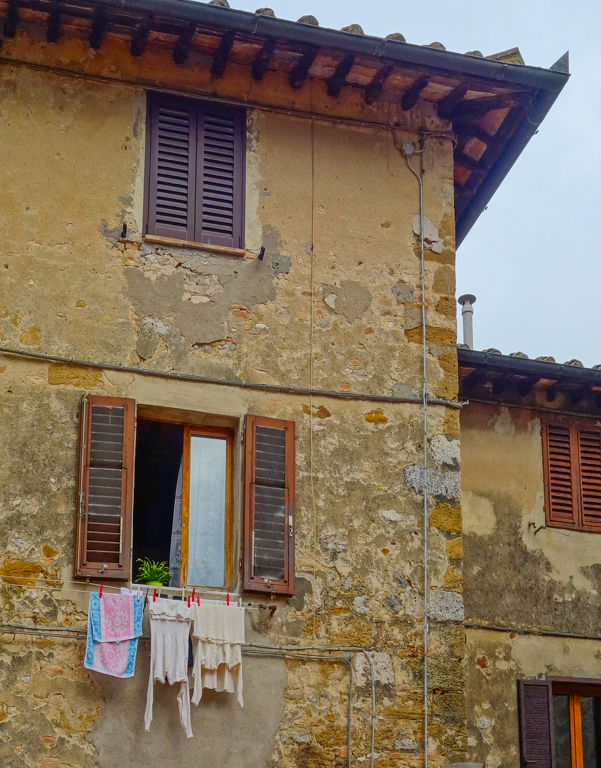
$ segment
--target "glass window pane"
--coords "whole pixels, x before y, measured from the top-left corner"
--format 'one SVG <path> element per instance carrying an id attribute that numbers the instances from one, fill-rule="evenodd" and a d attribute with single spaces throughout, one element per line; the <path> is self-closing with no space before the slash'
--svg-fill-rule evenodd
<path id="1" fill-rule="evenodd" d="M 583 768 L 600 768 L 601 764 L 600 733 L 600 706 L 601 702 L 599 698 L 582 696 L 581 701 L 582 732 L 583 742 Z"/>
<path id="2" fill-rule="evenodd" d="M 195 585 L 221 587 L 225 586 L 225 529 L 226 507 L 226 471 L 227 443 L 226 439 L 192 434 L 190 450 L 190 489 L 188 567 L 188 583 Z"/>
<path id="3" fill-rule="evenodd" d="M 571 745 L 570 728 L 569 705 L 569 697 L 566 695 L 553 695 L 554 736 L 555 746 L 555 768 L 571 768 Z"/>

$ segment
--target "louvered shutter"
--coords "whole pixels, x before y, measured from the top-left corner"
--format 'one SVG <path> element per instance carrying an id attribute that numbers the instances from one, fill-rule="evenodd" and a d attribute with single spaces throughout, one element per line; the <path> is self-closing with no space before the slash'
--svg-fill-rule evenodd
<path id="1" fill-rule="evenodd" d="M 149 143 L 147 182 L 147 231 L 152 234 L 191 241 L 195 240 L 194 226 L 195 214 L 197 124 L 197 107 L 195 101 L 171 98 L 152 94 L 149 101 L 149 127 L 147 139 Z"/>
<path id="2" fill-rule="evenodd" d="M 577 461 L 574 456 L 574 447 L 569 424 L 564 424 L 549 422 L 543 422 L 543 444 L 545 471 L 545 491 L 547 524 L 565 527 L 576 527 L 578 522 L 577 509 L 577 484 L 574 479 L 577 471 Z"/>
<path id="3" fill-rule="evenodd" d="M 521 762 L 522 768 L 554 768 L 554 738 L 551 682 L 547 681 L 533 680 L 518 680 L 518 687 L 520 730 Z"/>
<path id="4" fill-rule="evenodd" d="M 135 402 L 130 399 L 115 398 L 83 395 L 80 417 L 79 463 L 74 571 L 76 577 L 97 576 L 106 579 L 130 579 L 132 503 L 135 411 Z"/>
<path id="5" fill-rule="evenodd" d="M 578 436 L 580 479 L 580 502 L 583 527 L 592 530 L 601 531 L 601 432 L 596 429 L 589 429 L 582 427 L 576 427 Z"/>
<path id="6" fill-rule="evenodd" d="M 295 494 L 295 422 L 247 415 L 245 433 L 245 524 L 244 547 L 244 589 L 292 596 L 295 591 L 294 566 Z"/>
<path id="7" fill-rule="evenodd" d="M 245 113 L 239 110 L 222 108 L 205 104 L 198 104 L 198 127 L 196 240 L 202 243 L 239 248 L 243 248 L 245 124 Z"/>

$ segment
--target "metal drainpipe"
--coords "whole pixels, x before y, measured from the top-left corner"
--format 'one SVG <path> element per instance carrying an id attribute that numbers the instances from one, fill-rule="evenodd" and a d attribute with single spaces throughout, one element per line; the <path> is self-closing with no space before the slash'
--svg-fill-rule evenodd
<path id="1" fill-rule="evenodd" d="M 462 307 L 463 331 L 463 343 L 470 349 L 474 349 L 473 332 L 473 305 L 476 301 L 476 296 L 472 294 L 464 294 L 458 298 L 458 302 Z"/>

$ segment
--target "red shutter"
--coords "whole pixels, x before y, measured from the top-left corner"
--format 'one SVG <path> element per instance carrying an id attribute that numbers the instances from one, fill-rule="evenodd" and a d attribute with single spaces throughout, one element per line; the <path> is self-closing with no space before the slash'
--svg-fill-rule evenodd
<path id="1" fill-rule="evenodd" d="M 130 579 L 133 472 L 135 416 L 135 402 L 130 399 L 115 398 L 84 395 L 81 403 L 78 463 L 78 477 L 74 571 L 76 577 L 94 576 L 106 579 Z"/>
<path id="2" fill-rule="evenodd" d="M 577 507 L 577 485 L 574 476 L 577 465 L 577 460 L 574 455 L 574 447 L 569 425 L 560 424 L 546 421 L 543 424 L 543 444 L 545 479 L 546 515 L 548 525 L 559 525 L 563 527 L 577 527 L 578 522 Z"/>
<path id="3" fill-rule="evenodd" d="M 520 729 L 521 762 L 522 768 L 554 768 L 554 743 L 552 697 L 551 683 L 547 681 L 533 680 L 518 680 L 518 689 Z"/>
<path id="4" fill-rule="evenodd" d="M 247 416 L 245 434 L 245 495 L 244 548 L 244 590 L 265 592 L 292 596 L 295 592 L 294 563 L 295 499 L 295 422 L 252 416 Z"/>
<path id="5" fill-rule="evenodd" d="M 195 101 L 160 96 L 151 94 L 149 102 L 147 197 L 147 231 L 154 235 L 194 241 L 197 130 L 196 125 L 196 105 Z"/>
<path id="6" fill-rule="evenodd" d="M 582 526 L 590 530 L 601 531 L 601 432 L 597 429 L 588 429 L 581 426 L 578 430 L 579 463 L 580 471 L 580 489 Z"/>
<path id="7" fill-rule="evenodd" d="M 206 104 L 198 104 L 198 152 L 196 240 L 203 243 L 239 248 L 243 248 L 244 212 L 245 113 L 239 110 L 223 108 Z"/>

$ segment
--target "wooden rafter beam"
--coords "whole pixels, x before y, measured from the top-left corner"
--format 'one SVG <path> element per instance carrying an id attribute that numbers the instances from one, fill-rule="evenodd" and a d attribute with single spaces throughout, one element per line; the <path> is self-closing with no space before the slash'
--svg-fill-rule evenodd
<path id="1" fill-rule="evenodd" d="M 346 78 L 350 72 L 354 63 L 355 58 L 355 54 L 347 54 L 341 62 L 337 66 L 333 74 L 326 80 L 327 92 L 330 97 L 337 97 L 346 83 Z"/>
<path id="2" fill-rule="evenodd" d="M 510 374 L 503 374 L 494 380 L 493 383 L 492 390 L 493 394 L 498 395 L 502 394 L 508 383 L 510 378 Z"/>
<path id="3" fill-rule="evenodd" d="M 270 39 L 265 42 L 253 63 L 251 69 L 252 76 L 255 80 L 260 81 L 262 80 L 268 67 L 270 59 L 275 49 L 277 42 L 275 39 Z"/>
<path id="4" fill-rule="evenodd" d="M 474 388 L 484 382 L 487 377 L 487 373 L 484 371 L 476 369 L 465 378 L 462 383 L 463 386 L 468 389 Z"/>
<path id="5" fill-rule="evenodd" d="M 305 81 L 314 62 L 319 50 L 317 46 L 311 46 L 305 50 L 305 51 L 301 57 L 291 70 L 289 78 L 290 86 L 294 89 L 299 89 Z"/>
<path id="6" fill-rule="evenodd" d="M 402 110 L 407 111 L 414 107 L 417 103 L 422 92 L 428 84 L 430 80 L 431 75 L 422 75 L 417 78 L 401 97 L 401 106 Z"/>
<path id="7" fill-rule="evenodd" d="M 196 24 L 193 22 L 188 22 L 182 30 L 173 50 L 173 60 L 175 64 L 180 65 L 184 64 L 188 57 L 190 44 L 196 30 Z"/>
<path id="8" fill-rule="evenodd" d="M 380 95 L 387 80 L 395 67 L 392 65 L 386 65 L 377 72 L 370 83 L 366 87 L 364 97 L 366 103 L 369 104 L 373 103 Z"/>
<path id="9" fill-rule="evenodd" d="M 450 119 L 450 118 L 458 104 L 462 101 L 468 90 L 468 84 L 460 84 L 437 103 L 437 112 L 439 117 L 443 119 Z"/>
<path id="10" fill-rule="evenodd" d="M 478 98 L 460 101 L 451 112 L 449 119 L 453 120 L 467 116 L 474 117 L 482 117 L 491 111 L 512 106 L 520 102 L 520 97 L 516 94 L 503 94 L 496 96 Z"/>
<path id="11" fill-rule="evenodd" d="M 146 47 L 148 36 L 154 24 L 154 17 L 149 14 L 143 20 L 136 28 L 132 37 L 130 50 L 133 56 L 138 57 L 142 55 Z"/>
<path id="12" fill-rule="evenodd" d="M 47 30 L 46 35 L 47 42 L 53 43 L 57 42 L 60 36 L 61 16 L 61 9 L 59 0 L 51 0 Z"/>
<path id="13" fill-rule="evenodd" d="M 454 159 L 455 163 L 461 165 L 472 172 L 485 172 L 488 168 L 487 164 L 482 159 L 476 160 L 462 152 L 456 152 L 454 154 Z"/>
<path id="14" fill-rule="evenodd" d="M 522 397 L 526 396 L 533 388 L 538 381 L 539 381 L 539 377 L 531 377 L 521 381 L 517 385 L 517 389 L 519 393 Z"/>
<path id="15" fill-rule="evenodd" d="M 18 0 L 8 0 L 7 9 L 7 13 L 4 25 L 4 35 L 8 38 L 14 38 L 17 31 L 19 20 L 19 7 Z"/>
<path id="16" fill-rule="evenodd" d="M 220 77 L 224 74 L 232 47 L 235 39 L 235 30 L 228 30 L 223 35 L 213 58 L 211 69 L 212 76 L 216 77 Z"/>
<path id="17" fill-rule="evenodd" d="M 94 11 L 92 22 L 92 26 L 89 38 L 90 47 L 96 50 L 100 48 L 108 25 L 108 18 L 106 8 L 103 6 L 97 6 Z"/>

